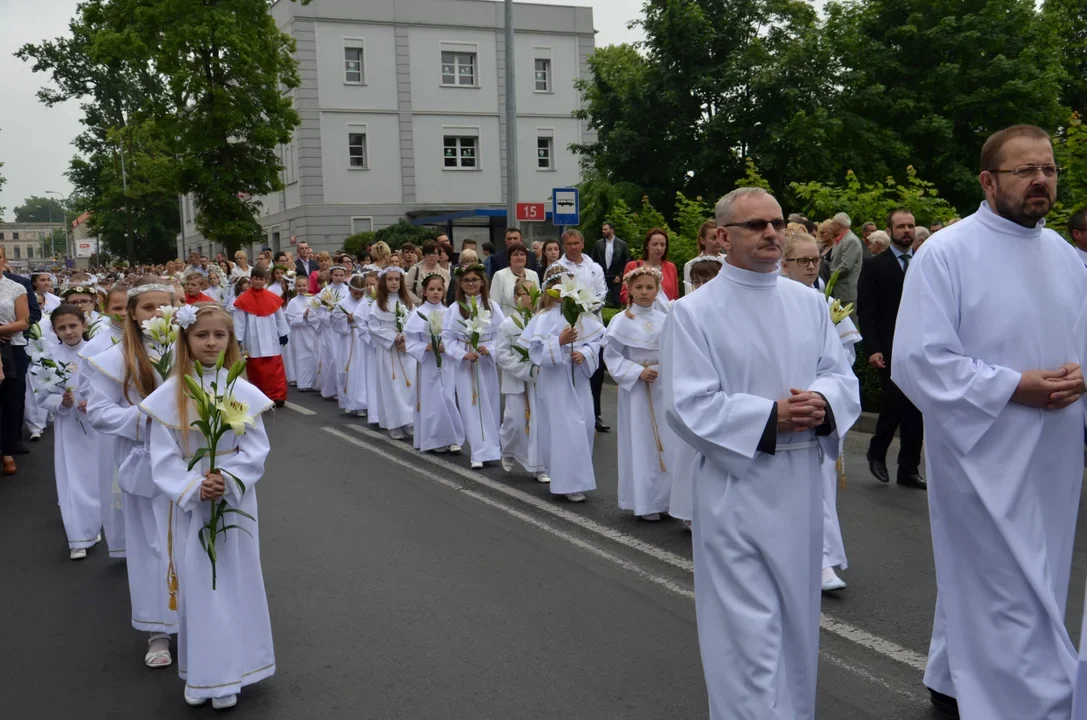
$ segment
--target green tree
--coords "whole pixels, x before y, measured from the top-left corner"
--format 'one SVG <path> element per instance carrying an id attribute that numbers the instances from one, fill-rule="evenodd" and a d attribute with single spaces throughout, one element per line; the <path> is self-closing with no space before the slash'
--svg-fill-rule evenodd
<path id="1" fill-rule="evenodd" d="M 374 241 L 384 241 L 391 249 L 396 250 L 409 241 L 418 247 L 425 241 L 437 238 L 441 231 L 433 227 L 414 225 L 401 218 L 396 224 L 388 226 L 377 231 L 373 235 Z"/>
<path id="2" fill-rule="evenodd" d="M 826 41 L 835 50 L 841 71 L 837 80 L 841 87 L 834 113 L 843 126 L 834 146 L 841 159 L 864 181 L 875 181 L 912 164 L 922 177 L 938 179 L 941 192 L 955 205 L 969 209 L 981 199 L 977 181 L 979 151 L 986 137 L 996 130 L 1018 123 L 1032 123 L 1054 130 L 1064 118 L 1059 101 L 1062 73 L 1056 37 L 1035 8 L 1034 0 L 865 0 L 861 2 L 830 2 L 826 7 Z"/>
<path id="3" fill-rule="evenodd" d="M 1063 105 L 1082 114 L 1087 112 L 1087 4 L 1081 0 L 1046 0 L 1042 9 L 1042 17 L 1047 25 L 1059 38 L 1060 56 L 1064 71 L 1064 76 L 1061 82 L 1061 93 L 1060 100 Z"/>
<path id="4" fill-rule="evenodd" d="M 39 223 L 55 222 L 64 223 L 67 216 L 67 208 L 65 204 L 52 197 L 31 196 L 25 200 L 22 205 L 15 207 L 15 222 L 32 222 Z"/>
<path id="5" fill-rule="evenodd" d="M 852 170 L 847 171 L 844 185 L 836 185 L 817 182 L 792 183 L 791 188 L 797 197 L 804 211 L 814 218 L 827 218 L 838 212 L 844 212 L 852 218 L 857 226 L 862 222 L 871 221 L 881 225 L 890 211 L 900 207 L 908 208 L 915 216 L 919 224 L 928 225 L 935 221 L 943 222 L 957 215 L 957 210 L 938 194 L 933 184 L 918 177 L 914 168 L 910 166 L 906 169 L 906 183 L 897 183 L 893 177 L 887 177 L 884 182 L 863 183 Z"/>
<path id="6" fill-rule="evenodd" d="M 582 182 L 578 185 L 580 193 L 580 222 L 578 227 L 589 242 L 599 234 L 603 223 L 610 222 L 614 225 L 616 216 L 623 217 L 630 214 L 630 206 L 637 204 L 644 193 L 638 186 L 628 182 L 612 182 L 605 173 L 598 170 L 590 163 L 582 163 Z M 628 236 L 617 230 L 618 237 L 629 240 Z"/>
<path id="7" fill-rule="evenodd" d="M 1062 131 L 1053 138 L 1055 156 L 1062 170 L 1058 185 L 1058 199 L 1047 218 L 1047 225 L 1066 235 L 1067 222 L 1070 216 L 1079 209 L 1087 207 L 1087 128 L 1078 113 L 1073 115 Z"/>

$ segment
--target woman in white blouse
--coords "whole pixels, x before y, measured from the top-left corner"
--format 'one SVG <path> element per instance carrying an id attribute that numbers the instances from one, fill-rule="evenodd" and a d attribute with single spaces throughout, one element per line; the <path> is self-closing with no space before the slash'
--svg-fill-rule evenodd
<path id="1" fill-rule="evenodd" d="M 521 243 L 516 243 L 506 248 L 509 259 L 509 266 L 495 273 L 491 281 L 490 298 L 499 305 L 504 315 L 509 316 L 515 313 L 516 308 L 515 287 L 517 280 L 526 279 L 539 289 L 539 279 L 536 272 L 526 268 L 528 253 L 527 248 Z"/>
<path id="2" fill-rule="evenodd" d="M 23 334 L 29 327 L 29 307 L 26 288 L 21 284 L 2 275 L 7 269 L 6 253 L 0 245 L 0 343 L 7 345 L 0 354 L 6 356 L 0 386 L 0 443 L 2 447 L 2 471 L 4 475 L 15 475 L 16 467 L 13 455 L 21 437 L 23 418 L 23 409 L 20 403 L 24 400 L 26 378 L 18 370 L 18 355 L 25 357 L 27 340 Z"/>

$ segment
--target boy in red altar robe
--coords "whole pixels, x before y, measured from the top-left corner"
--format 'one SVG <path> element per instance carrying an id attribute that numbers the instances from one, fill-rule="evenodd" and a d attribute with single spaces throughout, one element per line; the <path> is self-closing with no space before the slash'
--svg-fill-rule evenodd
<path id="1" fill-rule="evenodd" d="M 270 272 L 260 267 L 254 267 L 250 276 L 251 286 L 234 301 L 234 319 L 235 331 L 238 341 L 248 356 L 247 367 L 248 380 L 275 402 L 277 407 L 283 407 L 287 396 L 287 383 L 281 348 L 288 343 L 289 329 L 282 306 L 282 298 L 265 289 L 270 277 Z"/>

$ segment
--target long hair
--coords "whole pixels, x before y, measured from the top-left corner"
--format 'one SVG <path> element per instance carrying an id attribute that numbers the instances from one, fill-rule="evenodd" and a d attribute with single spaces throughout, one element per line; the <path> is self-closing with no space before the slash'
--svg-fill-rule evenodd
<path id="1" fill-rule="evenodd" d="M 514 296 L 515 306 L 519 308 L 518 295 L 522 292 L 531 296 L 531 292 L 538 289 L 536 285 L 531 279 L 525 278 L 520 278 L 515 281 L 514 290 Z M 538 311 L 536 305 L 532 305 L 530 309 L 534 312 Z"/>
<path id="2" fill-rule="evenodd" d="M 479 276 L 481 280 L 480 287 L 480 298 L 482 302 L 482 309 L 486 310 L 490 310 L 489 290 L 487 277 L 484 271 L 476 269 L 470 269 L 464 271 L 460 276 L 457 285 L 455 297 L 458 305 L 462 303 L 467 304 L 466 297 L 463 287 L 463 281 L 464 277 L 470 274 L 475 274 Z M 459 311 L 463 318 L 467 319 L 469 315 L 468 311 L 462 306 Z"/>
<path id="3" fill-rule="evenodd" d="M 122 343 L 125 367 L 122 385 L 123 394 L 127 398 L 130 386 L 134 386 L 142 398 L 146 398 L 156 388 L 157 382 L 155 372 L 145 346 L 142 328 L 135 318 L 134 311 L 139 302 L 140 295 L 135 295 L 128 298 Z M 161 283 L 155 276 L 147 276 L 137 280 L 132 287 Z"/>
<path id="4" fill-rule="evenodd" d="M 539 311 L 542 312 L 560 303 L 559 299 L 552 296 L 546 291 L 549 286 L 548 279 L 568 272 L 564 267 L 553 265 L 546 270 L 542 286 L 543 291 L 539 303 Z"/>
<path id="5" fill-rule="evenodd" d="M 386 279 L 389 273 L 383 276 L 379 276 L 376 295 L 377 304 L 382 311 L 388 311 L 388 301 L 390 296 L 386 284 Z M 407 291 L 406 283 L 404 280 L 404 274 L 400 272 L 401 281 L 397 296 L 402 305 L 409 310 L 413 307 Z"/>
<path id="6" fill-rule="evenodd" d="M 85 314 L 79 306 L 65 302 L 61 304 L 53 310 L 49 317 L 51 325 L 55 327 L 57 323 L 57 319 L 65 315 L 71 315 L 76 317 L 84 326 L 84 332 L 81 334 L 84 340 L 88 339 L 87 319 Z"/>
<path id="7" fill-rule="evenodd" d="M 665 240 L 665 248 L 661 258 L 662 263 L 668 259 L 668 253 L 670 241 L 667 231 L 662 228 L 654 227 L 648 231 L 644 239 L 642 254 L 642 261 L 648 261 L 650 240 L 657 235 L 661 235 Z"/>
<path id="8" fill-rule="evenodd" d="M 194 364 L 188 342 L 188 328 L 179 328 L 175 352 L 175 359 L 172 374 L 176 380 L 175 394 L 179 419 L 179 424 L 182 429 L 182 451 L 188 454 L 189 424 L 189 410 L 193 401 L 186 394 L 185 376 L 193 373 Z M 229 333 L 229 340 L 225 352 L 224 369 L 230 369 L 241 357 L 240 348 L 235 335 L 233 319 L 230 313 L 217 303 L 202 302 L 191 305 L 196 309 L 198 319 L 211 314 L 220 315 L 226 322 Z"/>

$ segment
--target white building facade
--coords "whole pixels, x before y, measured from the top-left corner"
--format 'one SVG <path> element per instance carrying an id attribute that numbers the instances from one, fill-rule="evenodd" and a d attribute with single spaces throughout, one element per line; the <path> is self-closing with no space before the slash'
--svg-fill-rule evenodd
<path id="1" fill-rule="evenodd" d="M 506 83 L 503 3 L 485 0 L 316 0 L 308 5 L 278 0 L 271 8 L 280 28 L 296 40 L 301 86 L 289 92 L 302 121 L 290 144 L 280 148 L 285 190 L 260 198 L 264 244 L 275 250 L 291 250 L 296 241 L 307 240 L 316 250 L 337 250 L 347 236 L 409 220 L 505 207 Z M 574 80 L 589 77 L 587 60 L 595 48 L 591 8 L 517 3 L 514 7 L 516 81 L 518 201 L 548 203 L 553 188 L 574 185 L 580 181 L 578 160 L 568 146 L 595 141 L 595 134 L 571 115 L 582 105 Z M 214 252 L 196 229 L 191 199 L 183 199 L 184 251 Z M 458 225 L 476 225 L 465 233 L 482 241 L 506 221 L 505 217 L 458 220 Z"/>

